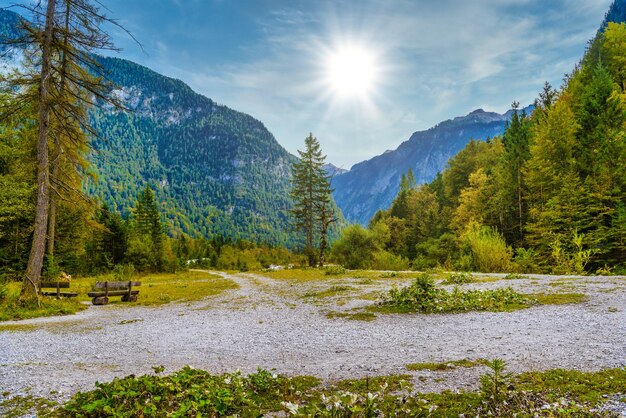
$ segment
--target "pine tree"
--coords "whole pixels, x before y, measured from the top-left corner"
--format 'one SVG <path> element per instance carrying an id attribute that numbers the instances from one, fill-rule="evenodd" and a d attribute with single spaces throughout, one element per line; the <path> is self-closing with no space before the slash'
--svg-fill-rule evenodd
<path id="1" fill-rule="evenodd" d="M 292 165 L 292 186 L 290 194 L 293 200 L 293 207 L 291 211 L 294 227 L 304 233 L 305 246 L 304 250 L 310 266 L 315 266 L 318 261 L 318 255 L 315 250 L 316 233 L 321 230 L 325 234 L 328 226 L 320 228 L 320 208 L 325 210 L 329 207 L 324 203 L 329 197 L 329 183 L 325 172 L 322 168 L 325 162 L 325 157 L 322 153 L 319 141 L 311 134 L 305 138 L 305 151 L 298 150 L 301 159 Z"/>

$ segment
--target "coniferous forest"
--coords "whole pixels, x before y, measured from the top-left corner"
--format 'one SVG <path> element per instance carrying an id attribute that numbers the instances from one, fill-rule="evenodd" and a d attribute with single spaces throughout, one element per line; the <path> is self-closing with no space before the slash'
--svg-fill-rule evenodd
<path id="1" fill-rule="evenodd" d="M 514 103 L 515 112 L 503 135 L 484 142 L 472 141 L 458 154 L 450 160 L 446 169 L 430 184 L 416 186 L 411 170 L 403 177 L 400 191 L 390 208 L 377 213 L 370 222 L 368 231 L 355 227 L 342 239 L 347 243 L 357 235 L 369 235 L 374 248 L 402 257 L 407 265 L 419 270 L 440 266 L 456 270 L 571 273 L 624 271 L 626 259 L 626 96 L 625 92 L 626 24 L 610 22 L 591 44 L 581 64 L 566 78 L 563 86 L 556 90 L 547 84 L 535 102 L 535 109 L 530 115 L 518 110 L 519 105 Z M 619 12 L 612 10 L 609 17 Z"/>

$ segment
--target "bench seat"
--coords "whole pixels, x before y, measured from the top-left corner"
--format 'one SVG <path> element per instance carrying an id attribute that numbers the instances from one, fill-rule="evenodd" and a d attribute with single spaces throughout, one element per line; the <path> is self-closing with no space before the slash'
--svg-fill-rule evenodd
<path id="1" fill-rule="evenodd" d="M 108 296 L 121 296 L 128 295 L 129 291 L 127 290 L 108 290 Z M 93 291 L 88 293 L 88 296 L 94 298 L 92 297 L 97 297 L 106 296 L 107 292 L 103 291 Z M 139 294 L 139 290 L 131 290 L 130 294 L 134 295 L 138 295 Z"/>
<path id="2" fill-rule="evenodd" d="M 78 292 L 65 292 L 47 291 L 43 291 L 39 293 L 44 296 L 66 297 L 76 297 L 78 296 Z"/>

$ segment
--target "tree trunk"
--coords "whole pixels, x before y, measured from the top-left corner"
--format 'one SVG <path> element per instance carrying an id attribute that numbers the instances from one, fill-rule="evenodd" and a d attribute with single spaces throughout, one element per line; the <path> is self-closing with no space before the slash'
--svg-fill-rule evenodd
<path id="1" fill-rule="evenodd" d="M 48 256 L 54 257 L 56 222 L 57 204 L 56 193 L 53 187 L 49 197 L 50 202 L 48 228 L 47 249 Z M 53 158 L 52 162 L 51 185 L 54 185 L 58 176 L 60 154 L 58 140 L 55 140 L 55 148 L 52 157 Z"/>
<path id="2" fill-rule="evenodd" d="M 57 194 L 54 190 L 54 186 L 58 181 L 61 153 L 59 133 L 54 141 L 54 148 L 52 156 L 52 171 L 51 179 L 52 191 L 50 195 L 50 202 L 48 228 L 47 252 L 50 257 L 54 256 L 56 225 L 57 203 Z M 62 58 L 59 90 L 61 95 L 65 96 L 67 65 L 67 56 L 66 51 L 69 49 L 68 44 L 69 20 L 70 14 L 70 2 L 65 0 L 65 32 L 63 42 L 64 51 L 62 53 Z"/>
<path id="3" fill-rule="evenodd" d="M 37 181 L 38 187 L 33 239 L 26 272 L 22 288 L 22 296 L 36 296 L 38 291 L 46 244 L 48 220 L 49 196 L 49 170 L 48 145 L 50 110 L 50 96 L 49 92 L 51 71 L 51 51 L 54 22 L 55 0 L 48 0 L 44 36 L 42 47 L 41 79 L 39 93 L 39 122 L 37 144 Z"/>

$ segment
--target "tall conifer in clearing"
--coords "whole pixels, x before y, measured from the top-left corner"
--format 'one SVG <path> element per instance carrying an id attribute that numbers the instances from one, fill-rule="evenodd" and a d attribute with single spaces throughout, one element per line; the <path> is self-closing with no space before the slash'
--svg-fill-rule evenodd
<path id="1" fill-rule="evenodd" d="M 318 234 L 322 237 L 321 240 L 324 247 L 320 253 L 322 257 L 326 244 L 326 234 L 331 217 L 326 214 L 330 207 L 330 188 L 327 176 L 323 168 L 326 157 L 322 153 L 319 141 L 310 133 L 305 140 L 305 151 L 298 150 L 301 159 L 292 165 L 292 188 L 290 193 L 294 203 L 293 209 L 291 211 L 295 228 L 302 231 L 305 236 L 305 251 L 310 266 L 315 266 L 318 261 L 318 255 L 315 250 L 315 241 Z"/>

